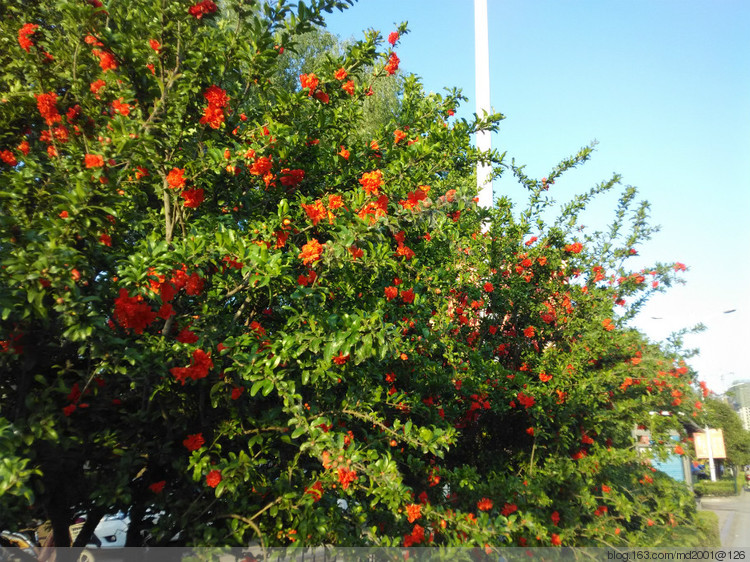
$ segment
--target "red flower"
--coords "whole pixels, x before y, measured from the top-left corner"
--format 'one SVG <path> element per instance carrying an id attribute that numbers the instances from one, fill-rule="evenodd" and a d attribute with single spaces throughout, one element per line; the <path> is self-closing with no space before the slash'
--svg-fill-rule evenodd
<path id="1" fill-rule="evenodd" d="M 307 275 L 299 275 L 298 280 L 298 284 L 302 286 L 307 286 L 313 283 L 317 277 L 315 271 L 310 270 Z"/>
<path id="2" fill-rule="evenodd" d="M 527 409 L 534 405 L 535 401 L 534 397 L 527 395 L 523 392 L 519 392 L 517 395 L 518 402 Z"/>
<path id="3" fill-rule="evenodd" d="M 404 546 L 408 547 L 414 544 L 420 544 L 425 540 L 424 528 L 418 524 L 414 526 L 411 534 L 404 537 Z"/>
<path id="4" fill-rule="evenodd" d="M 488 511 L 492 509 L 493 505 L 494 505 L 492 500 L 488 498 L 484 497 L 482 499 L 477 502 L 477 508 L 481 511 Z"/>
<path id="5" fill-rule="evenodd" d="M 233 388 L 231 392 L 231 398 L 232 400 L 236 400 L 240 398 L 244 391 L 244 387 L 233 387 Z"/>
<path id="6" fill-rule="evenodd" d="M 412 210 L 418 207 L 421 201 L 425 200 L 427 197 L 427 193 L 420 188 L 417 189 L 407 194 L 407 199 L 399 202 L 404 208 Z"/>
<path id="7" fill-rule="evenodd" d="M 553 533 L 551 536 L 551 544 L 555 546 L 559 546 L 562 544 L 562 540 L 558 534 Z"/>
<path id="8" fill-rule="evenodd" d="M 195 451 L 199 449 L 203 446 L 205 442 L 204 438 L 200 432 L 196 434 L 190 434 L 183 440 L 182 444 L 190 451 Z"/>
<path id="9" fill-rule="evenodd" d="M 272 162 L 270 158 L 263 156 L 256 159 L 252 165 L 248 169 L 249 172 L 254 175 L 260 175 L 262 176 L 270 172 L 272 166 Z"/>
<path id="10" fill-rule="evenodd" d="M 16 166 L 18 163 L 16 158 L 14 154 L 9 150 L 5 149 L 5 150 L 0 151 L 0 159 L 8 165 L 12 167 Z"/>
<path id="11" fill-rule="evenodd" d="M 188 11 L 189 14 L 200 20 L 204 15 L 209 15 L 215 13 L 218 9 L 217 5 L 211 0 L 203 0 L 190 7 Z"/>
<path id="12" fill-rule="evenodd" d="M 413 522 L 421 517 L 421 510 L 422 506 L 418 504 L 409 504 L 406 508 L 407 519 L 409 523 L 413 523 Z"/>
<path id="13" fill-rule="evenodd" d="M 565 251 L 570 253 L 577 254 L 581 252 L 583 247 L 581 243 L 579 242 L 574 242 L 576 243 L 566 245 L 564 249 L 565 249 Z"/>
<path id="14" fill-rule="evenodd" d="M 102 70 L 105 73 L 110 70 L 116 70 L 118 67 L 118 63 L 117 63 L 113 54 L 107 51 L 97 50 L 99 49 L 95 49 L 91 51 L 93 55 L 99 58 L 99 63 Z"/>
<path id="15" fill-rule="evenodd" d="M 330 96 L 325 92 L 321 90 L 319 90 L 315 92 L 314 97 L 320 101 L 325 104 L 329 103 L 330 99 Z"/>
<path id="16" fill-rule="evenodd" d="M 286 187 L 295 187 L 299 185 L 304 178 L 305 174 L 304 170 L 300 169 L 291 169 L 285 168 L 281 170 L 281 176 L 280 180 L 282 185 Z"/>
<path id="17" fill-rule="evenodd" d="M 397 71 L 399 66 L 400 60 L 394 51 L 392 52 L 387 63 L 384 68 L 387 74 L 392 75 Z"/>
<path id="18" fill-rule="evenodd" d="M 183 328 L 179 333 L 176 338 L 177 341 L 181 343 L 192 344 L 197 342 L 199 338 L 195 333 L 191 331 L 187 328 Z"/>
<path id="19" fill-rule="evenodd" d="M 299 76 L 301 87 L 308 89 L 308 96 L 312 96 L 313 92 L 317 87 L 319 83 L 319 78 L 313 73 L 308 74 L 303 74 Z"/>
<path id="20" fill-rule="evenodd" d="M 168 174 L 166 178 L 169 187 L 175 189 L 180 188 L 184 188 L 186 180 L 183 176 L 185 169 L 173 168 Z"/>
<path id="21" fill-rule="evenodd" d="M 123 102 L 123 98 L 119 98 L 118 100 L 114 100 L 111 104 L 113 109 L 115 112 L 125 116 L 129 115 L 131 107 L 129 104 Z"/>
<path id="22" fill-rule="evenodd" d="M 204 200 L 204 190 L 201 188 L 197 188 L 193 189 L 186 189 L 180 194 L 185 200 L 184 207 L 194 209 L 199 207 Z"/>
<path id="23" fill-rule="evenodd" d="M 493 287 L 492 283 L 488 282 L 486 283 L 485 283 L 483 287 L 485 292 L 486 292 L 490 293 L 494 291 L 494 287 Z"/>
<path id="24" fill-rule="evenodd" d="M 226 91 L 215 85 L 212 85 L 204 91 L 203 96 L 209 104 L 223 109 L 227 107 L 230 99 L 226 94 Z"/>
<path id="25" fill-rule="evenodd" d="M 215 469 L 209 472 L 206 477 L 206 482 L 208 486 L 212 488 L 216 488 L 221 481 L 222 477 L 221 472 Z M 207 0 L 205 1 L 211 1 Z"/>
<path id="26" fill-rule="evenodd" d="M 413 289 L 410 289 L 405 291 L 401 291 L 401 297 L 404 303 L 410 304 L 413 303 L 415 295 Z"/>
<path id="27" fill-rule="evenodd" d="M 349 354 L 345 355 L 342 354 L 342 352 L 339 352 L 339 355 L 333 358 L 333 362 L 338 365 L 342 365 L 346 363 L 349 360 L 350 356 Z"/>
<path id="28" fill-rule="evenodd" d="M 191 296 L 195 296 L 200 295 L 203 290 L 205 282 L 195 271 L 190 276 L 186 278 L 185 286 L 185 290 L 187 294 Z"/>
<path id="29" fill-rule="evenodd" d="M 341 68 L 337 70 L 334 74 L 334 78 L 337 80 L 342 81 L 346 79 L 348 75 L 346 70 L 342 67 Z"/>
<path id="30" fill-rule="evenodd" d="M 359 181 L 365 191 L 369 195 L 377 195 L 383 183 L 382 176 L 382 172 L 378 169 L 373 171 L 364 173 Z"/>
<path id="31" fill-rule="evenodd" d="M 94 82 L 90 84 L 90 91 L 95 94 L 98 99 L 98 92 L 102 87 L 106 86 L 106 82 L 101 79 L 99 79 Z"/>
<path id="32" fill-rule="evenodd" d="M 154 51 L 158 52 L 161 46 L 161 45 L 158 41 L 154 39 L 150 39 L 149 41 L 149 45 Z"/>
<path id="33" fill-rule="evenodd" d="M 346 81 L 341 87 L 341 89 L 345 91 L 348 95 L 352 96 L 354 94 L 355 86 L 354 82 L 351 80 Z"/>
<path id="34" fill-rule="evenodd" d="M 397 144 L 407 136 L 407 134 L 403 131 L 399 129 L 398 129 L 394 131 L 394 144 Z"/>
<path id="35" fill-rule="evenodd" d="M 388 42 L 393 46 L 399 39 L 400 35 L 398 32 L 394 31 L 389 34 L 388 38 Z"/>
<path id="36" fill-rule="evenodd" d="M 559 511 L 554 511 L 551 515 L 550 517 L 553 524 L 557 526 L 560 520 L 560 516 L 558 512 Z"/>
<path id="37" fill-rule="evenodd" d="M 308 217 L 311 221 L 313 225 L 317 225 L 322 219 L 326 218 L 327 214 L 326 210 L 321 200 L 317 199 L 312 205 L 302 203 L 301 206 L 305 211 Z"/>
<path id="38" fill-rule="evenodd" d="M 541 381 L 542 382 L 547 382 L 553 378 L 552 376 L 542 372 L 542 373 L 539 374 L 539 378 Z"/>
<path id="39" fill-rule="evenodd" d="M 674 447 L 674 452 L 679 455 L 683 455 L 685 452 L 683 448 L 679 445 L 678 445 Z"/>
<path id="40" fill-rule="evenodd" d="M 149 485 L 149 489 L 153 492 L 157 494 L 161 493 L 166 484 L 166 481 L 162 480 L 162 481 L 155 482 Z"/>
<path id="41" fill-rule="evenodd" d="M 510 504 L 506 503 L 503 508 L 502 512 L 500 513 L 504 516 L 507 517 L 519 509 L 516 504 Z"/>
<path id="42" fill-rule="evenodd" d="M 57 94 L 54 92 L 50 92 L 46 93 L 34 95 L 37 101 L 37 106 L 41 116 L 44 118 L 47 125 L 51 125 L 62 120 L 62 118 L 58 111 L 56 106 Z"/>
<path id="43" fill-rule="evenodd" d="M 323 487 L 321 482 L 317 481 L 312 486 L 305 488 L 305 493 L 310 495 L 313 499 L 314 503 L 318 501 L 322 498 L 323 492 Z"/>
<path id="44" fill-rule="evenodd" d="M 91 154 L 86 154 L 84 160 L 86 168 L 94 168 L 103 167 L 104 163 L 103 156 L 99 155 Z"/>
<path id="45" fill-rule="evenodd" d="M 403 256 L 406 260 L 410 260 L 416 254 L 413 250 L 407 246 L 402 244 L 397 247 L 396 254 L 398 256 Z"/>
<path id="46" fill-rule="evenodd" d="M 187 378 L 194 380 L 204 378 L 208 375 L 208 371 L 214 366 L 209 354 L 200 349 L 193 351 L 193 358 L 190 366 L 186 367 L 173 367 L 170 372 L 183 386 Z"/>
<path id="47" fill-rule="evenodd" d="M 222 123 L 224 123 L 225 119 L 224 111 L 220 107 L 209 104 L 204 110 L 204 115 L 199 121 L 200 124 L 208 124 L 211 128 L 218 129 L 220 128 Z"/>
<path id="48" fill-rule="evenodd" d="M 165 320 L 172 316 L 176 314 L 174 309 L 170 303 L 163 303 L 157 313 L 158 317 L 159 317 Z"/>
<path id="49" fill-rule="evenodd" d="M 115 301 L 114 318 L 120 326 L 126 329 L 133 329 L 136 334 L 140 334 L 155 320 L 156 315 L 147 304 L 143 303 L 141 296 L 129 297 L 127 289 L 120 289 L 119 297 Z"/>
<path id="50" fill-rule="evenodd" d="M 363 257 L 364 254 L 362 249 L 352 246 L 348 248 L 348 249 L 353 259 L 357 259 Z"/>
<path id="51" fill-rule="evenodd" d="M 390 286 L 385 288 L 384 293 L 385 291 L 385 296 L 387 300 L 391 300 L 397 296 L 398 296 L 398 288 L 393 286 Z"/>
<path id="52" fill-rule="evenodd" d="M 34 34 L 36 30 L 40 26 L 30 23 L 26 23 L 19 29 L 18 34 L 18 43 L 26 52 L 30 52 L 30 47 L 35 46 L 29 36 Z"/>
<path id="53" fill-rule="evenodd" d="M 339 467 L 338 470 L 338 478 L 341 485 L 342 489 L 346 490 L 351 482 L 354 482 L 358 477 L 355 471 L 353 471 L 345 467 Z"/>
<path id="54" fill-rule="evenodd" d="M 535 329 L 532 325 L 523 330 L 523 332 L 525 337 L 530 338 L 534 337 L 535 335 Z"/>
<path id="55" fill-rule="evenodd" d="M 309 265 L 320 259 L 320 257 L 324 250 L 324 246 L 319 243 L 317 239 L 313 238 L 303 246 L 302 250 L 298 256 L 302 260 L 304 265 Z"/>
<path id="56" fill-rule="evenodd" d="M 66 219 L 70 216 L 69 215 L 68 211 L 64 210 L 59 214 L 60 219 L 61 218 Z"/>

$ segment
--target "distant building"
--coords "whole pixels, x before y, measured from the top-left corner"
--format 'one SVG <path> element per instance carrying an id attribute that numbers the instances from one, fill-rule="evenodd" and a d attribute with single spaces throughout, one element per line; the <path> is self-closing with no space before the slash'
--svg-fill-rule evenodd
<path id="1" fill-rule="evenodd" d="M 728 401 L 738 413 L 744 429 L 750 431 L 750 381 L 739 381 L 733 383 L 727 391 L 726 394 Z"/>

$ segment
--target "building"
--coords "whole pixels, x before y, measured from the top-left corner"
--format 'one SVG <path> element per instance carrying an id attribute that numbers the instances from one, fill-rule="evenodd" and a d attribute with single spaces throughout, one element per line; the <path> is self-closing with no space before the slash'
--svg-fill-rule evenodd
<path id="1" fill-rule="evenodd" d="M 730 386 L 726 393 L 729 402 L 738 413 L 744 429 L 750 432 L 750 381 L 736 381 Z"/>

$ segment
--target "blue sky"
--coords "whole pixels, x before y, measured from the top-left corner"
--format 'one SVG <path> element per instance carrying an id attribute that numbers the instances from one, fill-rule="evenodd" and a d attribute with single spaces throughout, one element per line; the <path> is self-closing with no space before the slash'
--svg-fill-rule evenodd
<path id="1" fill-rule="evenodd" d="M 561 0 L 488 0 L 492 108 L 507 116 L 492 145 L 527 166 L 528 175 L 544 177 L 556 163 L 594 140 L 599 143 L 591 161 L 565 176 L 550 191 L 561 202 L 618 172 L 624 184 L 638 186 L 641 197 L 650 201 L 652 222 L 662 228 L 641 250 L 638 267 L 654 263 L 680 261 L 691 269 L 683 276 L 687 283 L 655 297 L 634 324 L 658 341 L 675 331 L 702 322 L 708 330 L 685 341 L 702 352 L 690 362 L 712 389 L 720 393 L 735 379 L 750 378 L 747 361 L 750 344 L 750 268 L 747 249 L 750 242 L 750 39 L 750 2 L 743 0 L 696 1 L 692 0 L 565 1 Z M 459 87 L 470 100 L 459 116 L 474 112 L 474 27 L 473 0 L 362 0 L 348 10 L 328 16 L 328 29 L 343 38 L 360 37 L 364 29 L 374 28 L 386 35 L 399 23 L 408 20 L 410 32 L 397 47 L 402 70 L 420 75 L 426 90 L 440 92 L 446 87 Z M 610 198 L 595 206 L 582 222 L 593 227 L 607 225 L 614 203 Z M 519 197 L 509 173 L 494 184 L 496 193 Z"/>

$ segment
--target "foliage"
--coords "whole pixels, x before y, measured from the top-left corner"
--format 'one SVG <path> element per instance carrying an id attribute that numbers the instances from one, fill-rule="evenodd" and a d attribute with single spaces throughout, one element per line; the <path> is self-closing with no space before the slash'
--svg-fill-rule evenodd
<path id="1" fill-rule="evenodd" d="M 736 411 L 727 402 L 715 398 L 711 398 L 705 402 L 705 417 L 703 423 L 713 428 L 722 428 L 727 456 L 726 462 L 731 465 L 742 466 L 750 464 L 750 432 L 744 429 L 740 418 Z"/>
<path id="2" fill-rule="evenodd" d="M 631 271 L 629 261 L 651 231 L 634 189 L 624 187 L 610 231 L 582 236 L 576 219 L 591 197 L 620 187 L 617 176 L 569 202 L 550 225 L 544 221 L 556 177 L 589 159 L 591 146 L 564 161 L 542 180 L 529 179 L 515 164 L 511 169 L 529 192 L 529 207 L 517 214 L 505 198 L 492 211 L 476 207 L 476 160 L 490 161 L 498 175 L 506 166 L 499 154 L 477 154 L 469 136 L 481 129 L 495 130 L 500 117 L 451 120 L 461 93 L 425 94 L 417 78 L 405 76 L 398 104 L 368 125 L 365 106 L 373 84 L 397 71 L 396 47 L 405 27 L 392 32 L 387 45 L 376 31 L 325 56 L 293 86 L 278 78 L 282 52 L 321 21 L 322 12 L 345 7 L 345 1 L 319 0 L 299 4 L 171 0 L 158 3 L 63 0 L 51 3 L 10 2 L 2 23 L 2 152 L 0 417 L 3 437 L 12 441 L 1 513 L 9 527 L 23 518 L 51 519 L 57 545 L 67 545 L 68 526 L 79 513 L 92 525 L 107 511 L 130 510 L 129 544 L 135 546 L 146 526 L 157 543 L 180 533 L 186 542 L 203 545 L 288 544 L 405 545 L 554 545 L 659 544 L 696 517 L 692 496 L 633 452 L 631 430 L 655 411 L 673 413 L 654 422 L 655 454 L 667 454 L 667 431 L 681 428 L 681 416 L 698 415 L 692 374 L 676 353 L 648 342 L 623 324 L 649 295 L 672 283 L 681 263 Z M 166 513 L 154 524 L 145 518 L 148 511 Z"/>
<path id="3" fill-rule="evenodd" d="M 703 480 L 695 483 L 694 488 L 697 493 L 703 496 L 734 496 L 740 488 L 736 486 L 734 478 L 731 480 L 721 480 L 713 481 Z"/>

